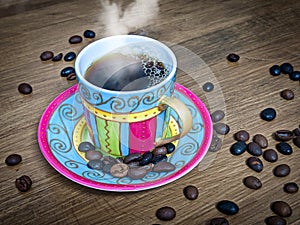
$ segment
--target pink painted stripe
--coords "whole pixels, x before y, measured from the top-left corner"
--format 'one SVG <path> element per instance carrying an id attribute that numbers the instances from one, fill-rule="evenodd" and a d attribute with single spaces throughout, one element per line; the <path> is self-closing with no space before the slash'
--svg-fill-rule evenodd
<path id="1" fill-rule="evenodd" d="M 134 153 L 138 151 L 148 151 L 153 149 L 154 147 L 156 132 L 156 117 L 140 122 L 132 123 L 131 122 L 129 126 L 130 132 L 129 143 L 130 153 Z"/>

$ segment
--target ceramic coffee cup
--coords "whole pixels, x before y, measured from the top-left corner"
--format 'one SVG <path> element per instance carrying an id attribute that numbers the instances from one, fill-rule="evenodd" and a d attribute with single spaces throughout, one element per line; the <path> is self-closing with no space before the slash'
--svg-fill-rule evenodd
<path id="1" fill-rule="evenodd" d="M 79 91 L 90 136 L 96 147 L 100 149 L 103 153 L 115 157 L 124 156 L 134 153 L 141 153 L 152 150 L 156 147 L 178 139 L 187 134 L 192 126 L 192 117 L 188 108 L 180 101 L 173 96 L 176 77 L 177 63 L 174 53 L 164 44 L 156 40 L 146 37 L 135 35 L 117 35 L 98 40 L 90 44 L 81 51 L 76 58 L 75 67 L 76 74 L 79 84 Z M 162 62 L 168 74 L 165 78 L 156 84 L 148 87 L 137 90 L 111 90 L 100 87 L 93 84 L 86 79 L 86 74 L 90 66 L 102 57 L 112 53 L 117 52 L 121 54 L 133 56 L 145 56 L 155 61 Z M 171 110 L 174 110 L 178 115 L 180 119 L 180 132 L 172 137 L 168 131 Z"/>

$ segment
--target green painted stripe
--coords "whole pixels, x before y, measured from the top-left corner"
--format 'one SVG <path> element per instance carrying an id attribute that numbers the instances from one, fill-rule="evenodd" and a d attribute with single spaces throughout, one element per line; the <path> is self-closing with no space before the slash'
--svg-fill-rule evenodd
<path id="1" fill-rule="evenodd" d="M 106 126 L 105 120 L 101 119 L 97 117 L 96 118 L 96 123 L 99 137 L 101 149 L 102 151 L 107 152 L 110 150 L 106 148 L 106 144 L 107 145 L 105 141 L 106 137 L 106 131 L 104 127 L 105 127 L 105 124 Z"/>

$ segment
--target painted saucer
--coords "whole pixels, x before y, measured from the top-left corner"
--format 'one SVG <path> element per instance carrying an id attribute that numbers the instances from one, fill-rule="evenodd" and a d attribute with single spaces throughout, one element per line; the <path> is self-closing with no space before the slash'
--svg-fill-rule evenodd
<path id="1" fill-rule="evenodd" d="M 204 157 L 208 150 L 212 136 L 212 124 L 209 113 L 202 101 L 193 93 L 183 86 L 177 83 L 175 86 L 175 91 L 174 96 L 186 104 L 192 113 L 193 121 L 193 126 L 188 134 L 175 143 L 176 149 L 168 158 L 169 162 L 175 165 L 176 169 L 171 172 L 151 172 L 141 179 L 132 180 L 128 177 L 120 178 L 115 178 L 110 175 L 98 170 L 94 170 L 87 167 L 87 161 L 82 153 L 78 151 L 78 145 L 83 141 L 90 141 L 90 139 L 83 114 L 80 96 L 76 85 L 68 89 L 55 98 L 46 109 L 41 118 L 38 129 L 38 140 L 41 151 L 48 163 L 61 174 L 73 181 L 85 186 L 101 190 L 110 191 L 121 192 L 140 191 L 158 187 L 172 182 L 183 176 L 195 168 Z M 168 130 L 172 135 L 179 131 L 178 116 L 175 111 L 171 110 L 171 118 Z"/>

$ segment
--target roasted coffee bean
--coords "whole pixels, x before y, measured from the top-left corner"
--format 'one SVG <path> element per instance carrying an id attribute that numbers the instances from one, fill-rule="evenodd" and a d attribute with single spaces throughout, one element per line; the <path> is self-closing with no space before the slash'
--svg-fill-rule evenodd
<path id="1" fill-rule="evenodd" d="M 236 62 L 240 59 L 239 55 L 238 55 L 234 53 L 230 53 L 227 57 L 227 60 L 230 62 Z"/>
<path id="2" fill-rule="evenodd" d="M 238 213 L 239 209 L 238 205 L 235 203 L 231 201 L 227 200 L 223 200 L 219 202 L 218 202 L 216 206 L 217 209 L 221 212 L 228 215 L 234 215 Z"/>
<path id="3" fill-rule="evenodd" d="M 217 123 L 213 125 L 213 129 L 219 134 L 221 135 L 225 135 L 228 134 L 229 130 L 230 132 L 230 128 L 227 124 L 221 123 Z"/>
<path id="4" fill-rule="evenodd" d="M 123 157 L 120 157 L 116 158 L 117 163 L 124 163 L 124 161 Z"/>
<path id="5" fill-rule="evenodd" d="M 18 190 L 22 192 L 26 192 L 27 191 L 31 188 L 32 184 L 32 181 L 29 176 L 25 175 L 21 176 L 20 178 L 16 179 L 15 184 Z"/>
<path id="6" fill-rule="evenodd" d="M 150 163 L 153 157 L 153 153 L 151 152 L 146 152 L 142 155 L 142 159 L 139 161 L 139 165 L 142 166 L 146 165 Z"/>
<path id="7" fill-rule="evenodd" d="M 166 147 L 167 151 L 167 154 L 172 154 L 170 153 L 174 152 L 175 148 L 175 145 L 174 144 L 170 142 L 171 143 L 168 143 L 162 146 Z"/>
<path id="8" fill-rule="evenodd" d="M 152 171 L 152 170 L 154 166 L 154 164 L 150 163 L 144 166 L 141 167 L 144 168 L 147 172 L 147 173 Z"/>
<path id="9" fill-rule="evenodd" d="M 212 123 L 213 122 L 218 122 L 222 120 L 225 116 L 225 115 L 224 111 L 220 110 L 217 110 L 211 114 Z"/>
<path id="10" fill-rule="evenodd" d="M 273 172 L 274 176 L 279 177 L 284 177 L 290 174 L 290 167 L 286 164 L 281 164 L 277 166 L 273 169 Z"/>
<path id="11" fill-rule="evenodd" d="M 254 142 L 250 142 L 247 147 L 247 149 L 248 153 L 254 156 L 259 156 L 263 154 L 261 153 L 263 153 L 261 148 L 258 144 Z"/>
<path id="12" fill-rule="evenodd" d="M 271 210 L 276 214 L 279 216 L 284 217 L 288 217 L 292 215 L 292 210 L 288 203 L 287 203 L 283 201 L 276 201 L 272 203 L 271 204 Z"/>
<path id="13" fill-rule="evenodd" d="M 281 143 L 276 144 L 276 149 L 282 154 L 287 155 L 291 155 L 293 153 L 293 149 L 292 149 L 291 145 L 288 145 L 290 144 L 283 142 L 279 142 Z"/>
<path id="14" fill-rule="evenodd" d="M 203 90 L 206 92 L 211 92 L 214 88 L 214 87 L 213 83 L 209 82 L 205 83 L 203 86 Z"/>
<path id="15" fill-rule="evenodd" d="M 299 128 L 295 128 L 293 131 L 294 135 L 296 136 L 300 136 L 300 129 Z"/>
<path id="16" fill-rule="evenodd" d="M 120 162 L 116 159 L 110 156 L 104 156 L 101 158 L 102 162 L 106 165 L 107 164 L 113 165 L 118 163 Z"/>
<path id="17" fill-rule="evenodd" d="M 140 166 L 139 161 L 133 161 L 127 164 L 130 168 L 133 167 L 139 167 Z"/>
<path id="18" fill-rule="evenodd" d="M 244 178 L 243 182 L 245 186 L 251 189 L 252 189 L 256 190 L 261 188 L 262 186 L 262 184 L 260 180 L 256 177 L 252 176 L 247 176 L 249 177 Z"/>
<path id="19" fill-rule="evenodd" d="M 110 173 L 111 167 L 114 166 L 110 164 L 107 164 L 103 165 L 102 171 L 106 173 Z"/>
<path id="20" fill-rule="evenodd" d="M 90 151 L 86 151 L 85 154 L 86 159 L 91 160 L 100 160 L 102 157 L 102 153 L 100 151 L 92 150 L 88 150 Z"/>
<path id="21" fill-rule="evenodd" d="M 267 149 L 269 150 L 265 150 L 263 153 L 263 157 L 266 161 L 271 162 L 276 162 L 278 160 L 278 156 L 276 151 L 272 149 Z"/>
<path id="22" fill-rule="evenodd" d="M 249 165 L 247 166 L 256 172 L 261 172 L 263 169 L 263 164 L 261 160 L 259 158 L 255 157 L 250 157 L 246 160 L 246 164 Z"/>
<path id="23" fill-rule="evenodd" d="M 75 69 L 72 67 L 65 67 L 65 68 L 61 70 L 60 74 L 62 77 L 66 77 L 71 74 L 74 73 L 75 73 Z"/>
<path id="24" fill-rule="evenodd" d="M 167 148 L 164 146 L 159 146 L 161 147 L 156 147 L 152 152 L 154 156 L 159 155 L 166 155 L 167 153 Z"/>
<path id="25" fill-rule="evenodd" d="M 72 73 L 68 75 L 67 78 L 68 81 L 71 81 L 76 79 L 76 74 L 74 73 Z"/>
<path id="26" fill-rule="evenodd" d="M 257 143 L 261 148 L 266 148 L 268 147 L 268 143 L 267 139 L 264 135 L 260 134 L 256 134 L 255 136 L 254 134 L 253 141 L 253 142 Z"/>
<path id="27" fill-rule="evenodd" d="M 135 180 L 136 179 L 142 179 L 148 172 L 148 170 L 146 168 L 142 167 L 130 167 L 128 171 L 128 172 L 127 176 L 131 179 Z"/>
<path id="28" fill-rule="evenodd" d="M 187 199 L 192 200 L 194 200 L 198 198 L 199 192 L 197 187 L 190 185 L 188 186 L 186 186 L 183 190 L 184 195 Z"/>
<path id="29" fill-rule="evenodd" d="M 94 31 L 90 30 L 85 30 L 83 34 L 84 37 L 87 38 L 94 38 L 96 35 Z"/>
<path id="30" fill-rule="evenodd" d="M 291 74 L 293 71 L 293 66 L 289 63 L 284 63 L 280 65 L 281 72 L 284 74 Z"/>
<path id="31" fill-rule="evenodd" d="M 274 135 L 275 139 L 279 141 L 288 141 L 294 138 L 294 133 L 292 131 L 288 130 L 279 130 L 275 132 Z"/>
<path id="32" fill-rule="evenodd" d="M 294 99 L 294 95 L 293 91 L 289 89 L 284 89 L 286 90 L 281 91 L 280 95 L 283 99 L 290 100 Z"/>
<path id="33" fill-rule="evenodd" d="M 142 155 L 138 153 L 133 153 L 135 154 L 130 154 L 125 157 L 124 159 L 124 163 L 128 164 L 129 163 L 133 161 L 139 161 L 141 160 L 143 156 Z"/>
<path id="34" fill-rule="evenodd" d="M 219 151 L 222 147 L 222 141 L 221 139 L 217 137 L 213 137 L 210 145 L 209 150 L 211 152 L 215 152 Z"/>
<path id="35" fill-rule="evenodd" d="M 63 55 L 63 53 L 60 53 L 58 54 L 52 58 L 52 61 L 55 62 L 60 61 L 62 59 Z"/>
<path id="36" fill-rule="evenodd" d="M 261 119 L 265 120 L 266 121 L 270 121 L 274 120 L 276 116 L 276 112 L 275 109 L 271 108 L 267 108 L 263 110 L 262 110 L 260 114 Z"/>
<path id="37" fill-rule="evenodd" d="M 168 160 L 167 159 L 167 156 L 165 155 L 157 155 L 152 158 L 151 163 L 156 164 L 159 162 L 164 161 Z"/>
<path id="38" fill-rule="evenodd" d="M 234 135 L 235 140 L 240 141 L 241 141 L 245 142 L 249 140 L 250 136 L 248 132 L 244 130 L 241 130 L 236 133 Z"/>
<path id="39" fill-rule="evenodd" d="M 101 160 L 97 159 L 95 160 L 90 160 L 87 164 L 88 168 L 98 170 L 102 170 L 104 165 L 103 164 Z"/>
<path id="40" fill-rule="evenodd" d="M 299 149 L 300 147 L 300 136 L 298 136 L 294 138 L 293 141 L 294 145 L 296 145 Z"/>
<path id="41" fill-rule="evenodd" d="M 169 221 L 175 218 L 176 216 L 176 212 L 172 207 L 164 206 L 166 207 L 159 208 L 156 212 L 156 217 L 160 220 L 165 221 Z"/>
<path id="42" fill-rule="evenodd" d="M 218 218 L 214 218 L 210 220 L 210 224 L 208 225 L 229 225 L 229 223 L 227 219 L 223 217 L 216 217 Z"/>
<path id="43" fill-rule="evenodd" d="M 46 61 L 52 59 L 54 55 L 55 54 L 51 51 L 45 51 L 41 53 L 40 58 L 42 61 Z"/>
<path id="44" fill-rule="evenodd" d="M 127 176 L 129 168 L 128 165 L 127 165 L 123 163 L 118 163 L 116 164 L 115 164 L 111 167 L 110 172 L 111 175 L 118 178 L 123 178 L 123 177 Z"/>
<path id="45" fill-rule="evenodd" d="M 68 62 L 68 61 L 72 61 L 73 60 L 76 58 L 76 53 L 74 52 L 69 52 L 64 56 L 64 60 Z"/>
<path id="46" fill-rule="evenodd" d="M 26 83 L 22 83 L 18 86 L 18 90 L 20 93 L 25 95 L 33 93 L 32 92 L 32 88 L 30 84 Z"/>
<path id="47" fill-rule="evenodd" d="M 283 190 L 287 193 L 294 193 L 298 192 L 299 187 L 298 187 L 297 183 L 293 182 L 288 182 L 290 183 L 286 183 L 283 188 Z"/>
<path id="48" fill-rule="evenodd" d="M 93 144 L 89 142 L 81 142 L 78 147 L 78 150 L 82 152 L 88 151 L 91 150 L 95 150 L 95 148 Z"/>
<path id="49" fill-rule="evenodd" d="M 231 154 L 236 155 L 240 155 L 246 151 L 247 147 L 246 143 L 242 141 L 239 141 L 235 143 L 230 147 L 230 150 Z"/>
<path id="50" fill-rule="evenodd" d="M 17 154 L 12 154 L 10 155 L 5 159 L 5 163 L 9 166 L 13 166 L 19 164 L 22 160 L 22 159 L 21 155 Z"/>
<path id="51" fill-rule="evenodd" d="M 75 36 L 71 36 L 69 39 L 69 43 L 71 44 L 75 44 L 83 42 L 82 41 L 82 37 L 78 35 L 73 35 Z"/>
<path id="52" fill-rule="evenodd" d="M 281 69 L 279 65 L 273 65 L 269 70 L 270 74 L 274 76 L 276 76 L 280 75 L 281 71 Z"/>
<path id="53" fill-rule="evenodd" d="M 299 81 L 300 79 L 300 72 L 298 71 L 293 71 L 293 72 L 289 74 L 289 78 L 294 81 Z"/>
<path id="54" fill-rule="evenodd" d="M 171 163 L 166 161 L 161 161 L 157 163 L 153 166 L 153 167 L 152 171 L 155 172 L 168 172 L 173 171 L 177 168 Z"/>
<path id="55" fill-rule="evenodd" d="M 278 216 L 272 216 L 265 218 L 265 221 L 266 225 L 286 225 L 287 223 L 285 219 Z"/>

